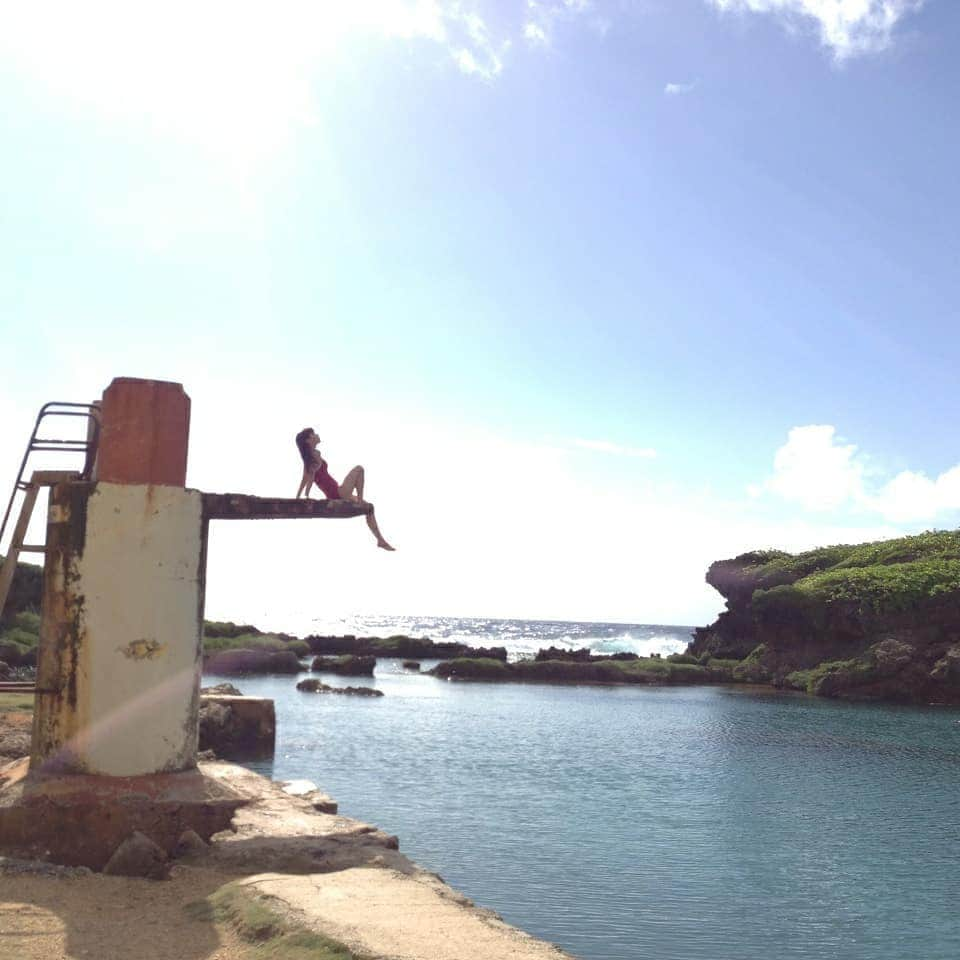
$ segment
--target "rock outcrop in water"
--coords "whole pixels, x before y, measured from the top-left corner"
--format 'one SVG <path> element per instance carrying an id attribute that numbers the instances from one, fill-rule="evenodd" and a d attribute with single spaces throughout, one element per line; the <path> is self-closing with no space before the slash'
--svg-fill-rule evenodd
<path id="1" fill-rule="evenodd" d="M 460 658 L 440 663 L 429 671 L 430 675 L 449 680 L 502 681 L 573 684 L 582 683 L 669 685 L 731 682 L 731 671 L 722 665 L 716 666 L 685 662 L 682 657 L 672 658 L 615 655 L 595 655 L 586 660 L 576 657 L 552 657 L 506 663 L 488 658 Z M 558 651 L 563 654 L 577 651 Z"/>
<path id="2" fill-rule="evenodd" d="M 383 697 L 383 691 L 374 688 L 349 686 L 343 687 L 334 687 L 323 683 L 314 677 L 297 683 L 296 688 L 303 692 L 324 694 L 347 695 L 366 697 Z"/>
<path id="3" fill-rule="evenodd" d="M 337 657 L 316 656 L 312 662 L 311 667 L 312 672 L 323 672 L 346 676 L 373 676 L 377 660 L 372 656 L 363 656 L 345 655 Z"/>
<path id="4" fill-rule="evenodd" d="M 333 636 L 310 635 L 304 638 L 312 653 L 324 656 L 348 655 L 416 659 L 449 659 L 457 657 L 479 657 L 507 661 L 506 647 L 473 648 L 462 643 L 451 641 L 434 641 L 427 637 L 415 638 L 403 635 L 397 635 L 386 638 L 372 637 L 357 637 L 353 635 Z"/>
<path id="5" fill-rule="evenodd" d="M 264 647 L 252 649 L 230 649 L 217 651 L 204 657 L 204 672 L 220 675 L 241 676 L 247 674 L 295 674 L 305 670 L 296 653 L 289 650 L 277 650 Z"/>
<path id="6" fill-rule="evenodd" d="M 735 660 L 733 678 L 806 690 L 814 694 L 848 699 L 960 704 L 960 532 L 946 531 L 865 544 L 831 546 L 794 555 L 776 551 L 753 552 L 712 564 L 706 579 L 727 600 L 727 608 L 711 626 L 697 630 L 687 653 L 701 663 Z"/>

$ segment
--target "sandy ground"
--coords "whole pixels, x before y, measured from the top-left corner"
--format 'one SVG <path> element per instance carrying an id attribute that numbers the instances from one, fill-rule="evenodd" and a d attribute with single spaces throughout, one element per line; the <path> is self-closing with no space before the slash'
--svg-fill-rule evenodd
<path id="1" fill-rule="evenodd" d="M 280 898 L 297 924 L 333 937 L 358 952 L 398 960 L 563 960 L 569 955 L 506 924 L 489 911 L 478 910 L 440 881 L 425 875 L 409 876 L 391 870 L 359 868 L 308 876 L 263 875 L 243 881 L 266 894 Z"/>
<path id="2" fill-rule="evenodd" d="M 70 878 L 0 874 L 0 960 L 188 960 L 240 960 L 246 956 L 246 949 L 231 930 L 191 916 L 184 906 L 206 897 L 229 879 L 213 872 L 176 866 L 171 881 L 161 882 L 94 875 Z"/>

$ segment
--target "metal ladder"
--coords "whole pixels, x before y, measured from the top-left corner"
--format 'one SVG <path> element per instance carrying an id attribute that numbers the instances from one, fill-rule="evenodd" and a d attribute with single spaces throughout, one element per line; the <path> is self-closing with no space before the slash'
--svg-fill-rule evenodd
<path id="1" fill-rule="evenodd" d="M 54 401 L 43 405 L 36 419 L 0 528 L 0 546 L 17 496 L 22 491 L 25 495 L 0 572 L 0 615 L 3 612 L 13 580 L 20 552 L 45 553 L 46 546 L 24 544 L 24 540 L 40 488 L 71 479 L 90 479 L 95 464 L 100 432 L 99 405 Z M 35 452 L 84 453 L 84 463 L 82 471 L 34 471 L 29 480 L 23 479 L 29 458 Z M 85 440 L 40 438 L 39 431 L 45 419 L 53 417 L 81 417 L 87 419 L 87 436 Z"/>

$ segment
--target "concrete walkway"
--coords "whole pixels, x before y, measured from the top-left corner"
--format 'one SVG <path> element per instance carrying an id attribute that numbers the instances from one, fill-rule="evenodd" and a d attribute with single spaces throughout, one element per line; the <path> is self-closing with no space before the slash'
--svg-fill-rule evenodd
<path id="1" fill-rule="evenodd" d="M 477 908 L 471 901 L 402 855 L 398 849 L 398 840 L 366 824 L 340 816 L 318 813 L 311 806 L 311 794 L 288 795 L 281 787 L 232 764 L 204 764 L 206 774 L 223 779 L 232 789 L 249 794 L 253 802 L 236 812 L 233 831 L 217 835 L 208 850 L 195 859 L 198 865 L 231 873 L 251 873 L 240 883 L 276 900 L 270 904 L 296 924 L 339 940 L 358 952 L 391 960 L 565 960 L 570 955 L 509 925 L 491 912 Z"/>

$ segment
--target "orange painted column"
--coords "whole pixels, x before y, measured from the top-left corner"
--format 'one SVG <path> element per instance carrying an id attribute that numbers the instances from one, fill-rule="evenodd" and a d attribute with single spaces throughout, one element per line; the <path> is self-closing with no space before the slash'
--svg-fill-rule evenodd
<path id="1" fill-rule="evenodd" d="M 98 480 L 109 483 L 176 486 L 185 487 L 190 417 L 190 400 L 180 383 L 128 378 L 115 378 L 104 393 L 101 414 L 101 432 L 98 461 Z"/>

